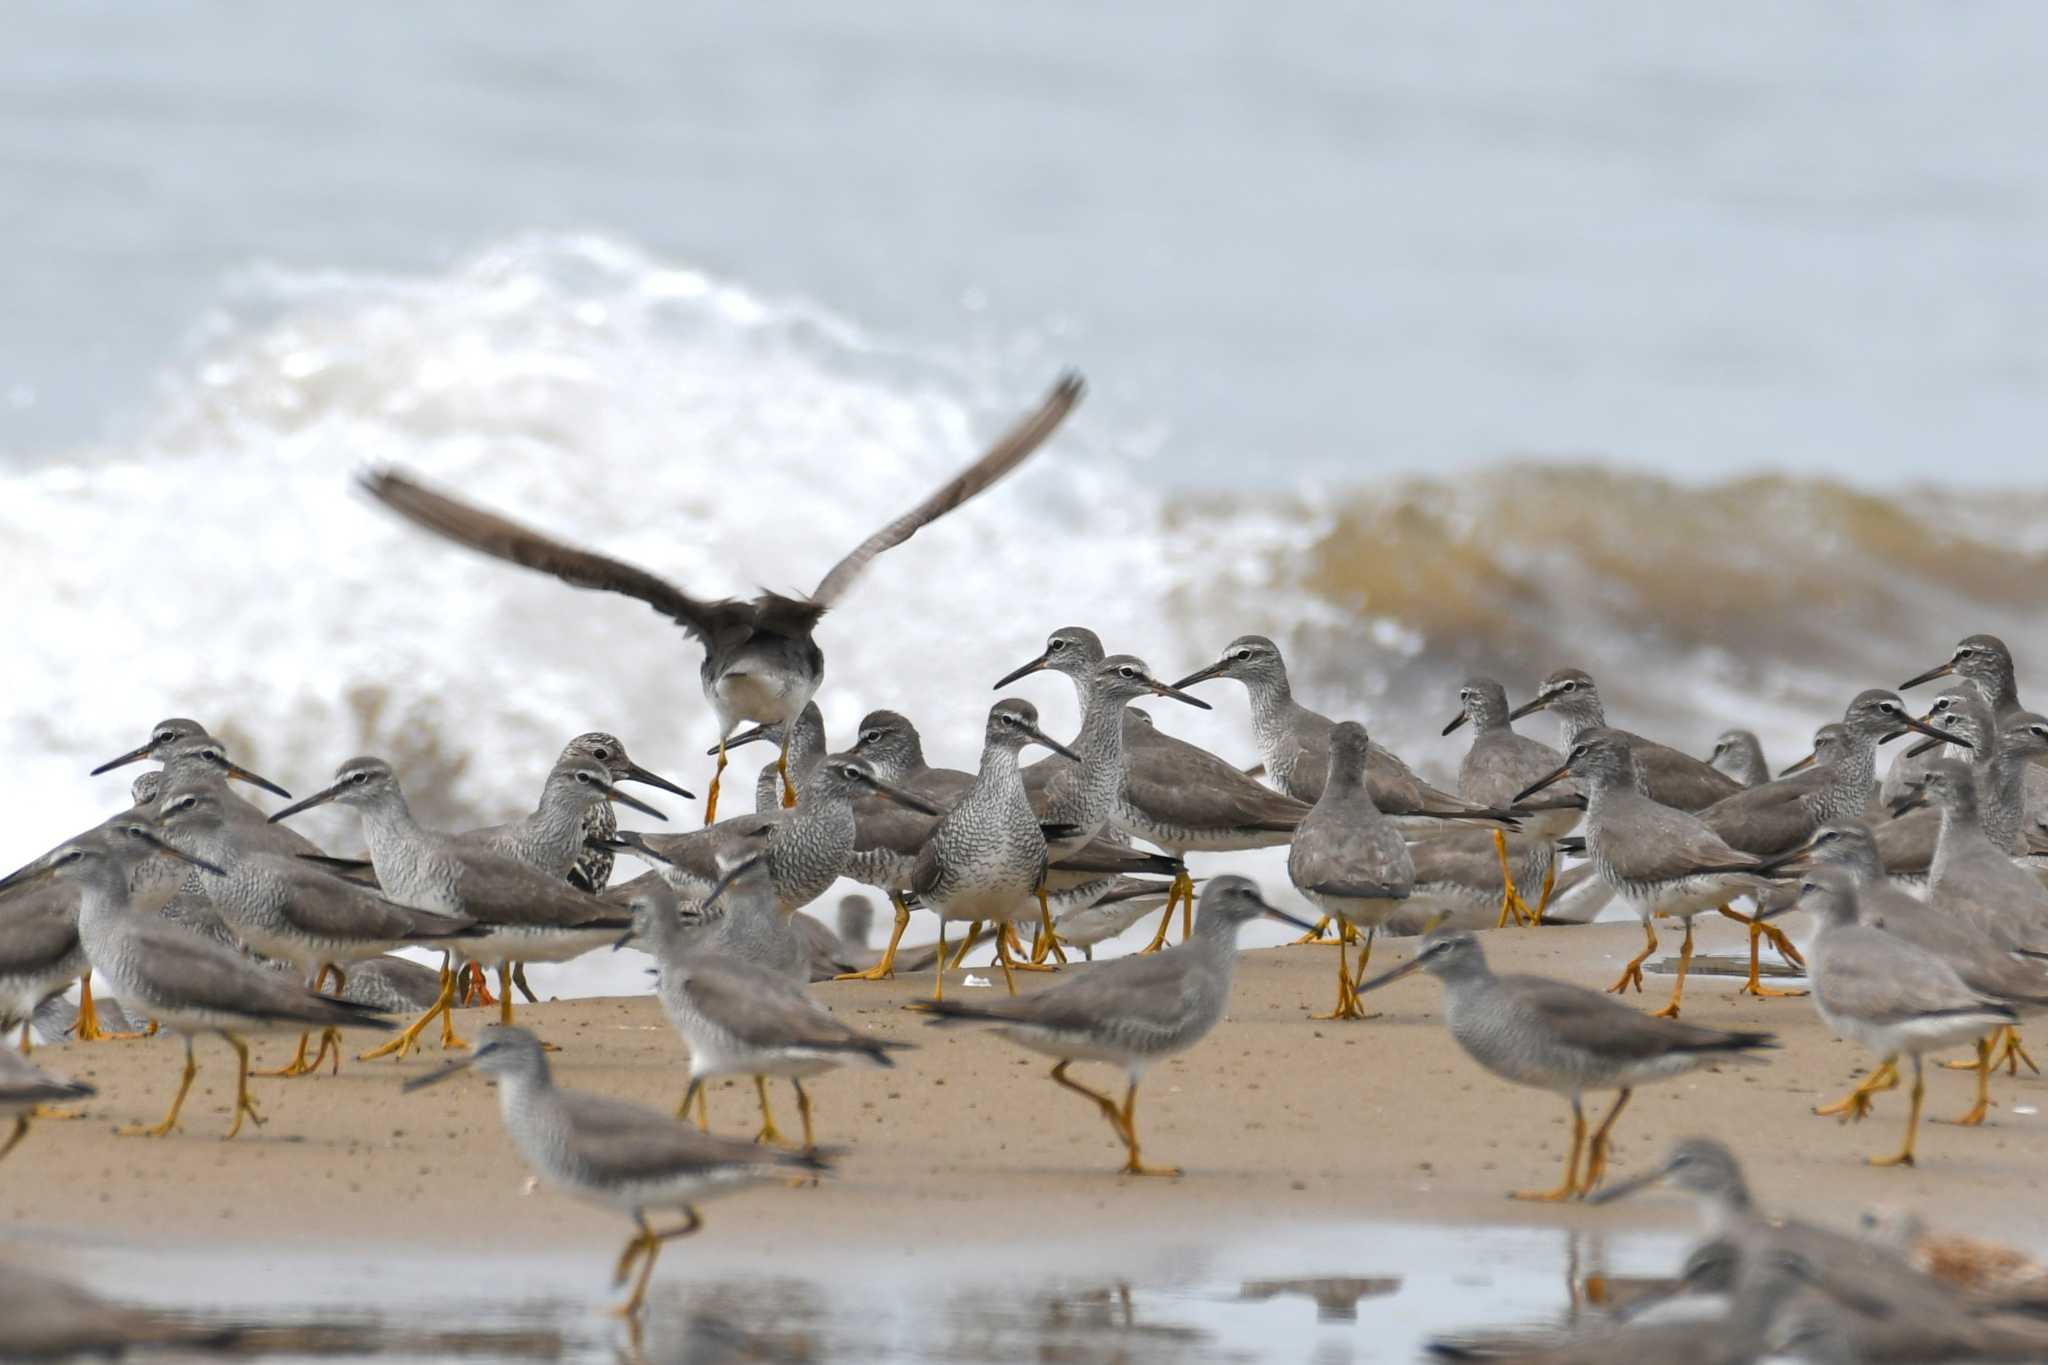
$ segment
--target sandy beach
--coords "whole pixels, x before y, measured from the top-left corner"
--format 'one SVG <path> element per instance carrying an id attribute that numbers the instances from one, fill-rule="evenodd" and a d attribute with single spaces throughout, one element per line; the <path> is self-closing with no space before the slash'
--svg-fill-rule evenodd
<path id="1" fill-rule="evenodd" d="M 1156 1070 L 1142 1093 L 1140 1121 L 1147 1159 L 1184 1165 L 1184 1179 L 1138 1180 L 1115 1175 L 1121 1152 L 1094 1110 L 1046 1081 L 1047 1064 L 984 1032 L 935 1030 L 900 1005 L 930 988 L 929 978 L 821 986 L 821 997 L 864 1029 L 919 1044 L 893 1071 L 843 1071 L 815 1083 L 820 1140 L 845 1147 L 838 1177 L 813 1190 L 762 1190 L 710 1208 L 710 1230 L 737 1250 L 805 1239 L 892 1245 L 988 1237 L 1044 1240 L 1257 1221 L 1428 1220 L 1597 1227 L 1690 1226 L 1690 1213 L 1668 1198 L 1602 1209 L 1514 1204 L 1505 1192 L 1555 1182 L 1569 1128 L 1561 1100 L 1493 1080 L 1462 1055 L 1439 1023 L 1440 988 L 1418 975 L 1369 998 L 1384 1014 L 1361 1023 L 1311 1022 L 1333 994 L 1331 949 L 1283 948 L 1245 954 L 1229 1019 L 1195 1051 Z M 100 1087 L 81 1121 L 42 1123 L 0 1171 L 0 1211 L 19 1235 L 49 1229 L 134 1245 L 213 1239 L 243 1243 L 402 1238 L 417 1245 L 613 1243 L 619 1220 L 530 1183 L 501 1132 L 490 1087 L 471 1077 L 407 1097 L 398 1083 L 441 1063 L 437 1048 L 408 1062 L 349 1063 L 339 1077 L 257 1082 L 268 1125 L 224 1143 L 233 1079 L 226 1047 L 208 1038 L 181 1132 L 163 1141 L 116 1137 L 117 1126 L 158 1119 L 177 1076 L 179 1046 L 171 1040 L 39 1048 L 39 1063 Z M 1862 1159 L 1896 1147 L 1906 1101 L 1896 1092 L 1860 1127 L 1812 1117 L 1811 1105 L 1841 1093 L 1868 1059 L 1827 1034 L 1808 1001 L 1741 999 L 1730 978 L 1694 977 L 1685 1000 L 1688 1021 L 1775 1032 L 1783 1046 L 1762 1065 L 1722 1067 L 1639 1092 L 1618 1130 L 1612 1176 L 1643 1170 L 1678 1135 L 1709 1132 L 1738 1146 L 1767 1205 L 1838 1222 L 1875 1203 L 1919 1207 L 1938 1224 L 2028 1238 L 2048 1152 L 2042 1079 L 1997 1080 L 1992 1120 L 1975 1132 L 1929 1122 L 1915 1170 L 1871 1170 Z M 523 1020 L 563 1049 L 554 1060 L 560 1082 L 666 1108 L 681 1096 L 686 1053 L 652 998 L 559 1002 L 521 1011 Z M 1485 935 L 1493 965 L 1604 986 L 1641 936 L 1627 923 Z M 711 1096 L 716 1131 L 752 1133 L 752 1088 L 723 1084 Z M 1971 1077 L 1940 1071 L 1930 1076 L 1929 1115 L 1954 1115 L 1969 1104 Z M 1702 933 L 1702 951 L 1735 951 L 1741 931 L 1717 924 Z M 1382 944 L 1376 966 L 1404 960 L 1413 940 Z M 777 1084 L 777 1117 L 796 1128 L 787 1084 Z M 470 1010 L 460 1020 L 472 1039 L 495 1014 Z M 258 1061 L 278 1064 L 289 1044 L 266 1038 Z M 1659 1005 L 1671 978 L 1653 974 L 1645 1001 Z"/>

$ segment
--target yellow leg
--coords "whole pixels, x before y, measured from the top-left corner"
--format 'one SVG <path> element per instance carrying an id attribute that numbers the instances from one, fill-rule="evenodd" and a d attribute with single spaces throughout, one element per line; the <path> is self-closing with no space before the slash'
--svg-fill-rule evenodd
<path id="1" fill-rule="evenodd" d="M 283 1067 L 276 1070 L 254 1073 L 263 1077 L 295 1078 L 304 1075 L 314 1067 L 308 1060 L 308 1049 L 312 1034 L 308 1032 L 299 1036 L 296 1049 L 292 1059 Z"/>
<path id="2" fill-rule="evenodd" d="M 704 824 L 708 826 L 715 823 L 721 778 L 728 764 L 728 757 L 725 745 L 725 738 L 721 736 L 717 757 L 717 763 L 707 796 L 704 818 Z"/>
<path id="3" fill-rule="evenodd" d="M 1573 1198 L 1580 1190 L 1578 1173 L 1580 1157 L 1585 1145 L 1586 1125 L 1582 1107 L 1576 1099 L 1572 1103 L 1572 1135 L 1567 1164 L 1562 1181 L 1557 1187 L 1544 1191 L 1520 1191 L 1511 1193 L 1509 1197 L 1518 1200 L 1541 1202 L 1561 1202 Z"/>
<path id="4" fill-rule="evenodd" d="M 781 803 L 784 809 L 794 808 L 797 803 L 797 793 L 788 769 L 788 759 L 789 745 L 793 736 L 793 724 L 784 726 L 785 733 L 784 740 L 777 760 L 777 771 L 781 781 L 782 793 Z"/>
<path id="5" fill-rule="evenodd" d="M 1183 1173 L 1179 1167 L 1151 1167 L 1142 1162 L 1139 1142 L 1135 1127 L 1135 1108 L 1137 1093 L 1137 1084 L 1134 1080 L 1129 1086 L 1121 1115 L 1121 1125 L 1127 1150 L 1127 1161 L 1121 1172 L 1128 1175 L 1177 1177 Z"/>
<path id="6" fill-rule="evenodd" d="M 310 1070 L 316 1073 L 331 1054 L 332 1062 L 332 1074 L 338 1075 L 342 1059 L 342 1035 L 338 1029 L 330 1027 L 323 1030 L 317 1049 L 311 1063 Z"/>
<path id="7" fill-rule="evenodd" d="M 1057 966 L 1037 960 L 1036 955 L 1026 950 L 1014 923 L 1006 921 L 998 928 L 999 948 L 1006 944 L 1011 954 L 1010 965 L 1014 970 L 1051 972 L 1057 970 Z M 1050 911 L 1042 911 L 1048 924 Z"/>
<path id="8" fill-rule="evenodd" d="M 1192 879 L 1187 883 L 1187 889 L 1182 901 L 1183 941 L 1192 936 L 1195 899 Z"/>
<path id="9" fill-rule="evenodd" d="M 690 1235 L 699 1230 L 703 1224 L 701 1217 L 692 1206 L 684 1209 L 688 1221 L 681 1227 L 659 1235 L 641 1218 L 636 1215 L 639 1231 L 622 1254 L 616 1270 L 615 1283 L 622 1283 L 636 1261 L 640 1267 L 639 1276 L 628 1299 L 612 1312 L 616 1316 L 635 1320 L 644 1306 L 647 1290 L 661 1245 L 667 1241 Z"/>
<path id="10" fill-rule="evenodd" d="M 74 1027 L 74 1037 L 79 1041 L 100 1041 L 105 1036 L 99 1026 L 97 1013 L 91 990 L 91 975 L 89 971 L 80 981 L 80 992 L 78 1012 Z"/>
<path id="11" fill-rule="evenodd" d="M 511 1027 L 514 1023 L 514 1011 L 513 990 L 511 982 L 511 965 L 501 963 L 498 969 L 500 1017 L 500 1026 Z"/>
<path id="12" fill-rule="evenodd" d="M 1129 1142 L 1126 1136 L 1122 1114 L 1115 1102 L 1105 1095 L 1069 1078 L 1066 1073 L 1072 1062 L 1064 1060 L 1052 1067 L 1051 1078 L 1059 1085 L 1083 1096 L 1095 1104 L 1110 1124 L 1120 1140 L 1125 1141 L 1128 1150 Z"/>
<path id="13" fill-rule="evenodd" d="M 698 1110 L 698 1125 L 701 1131 L 709 1132 L 706 1088 L 701 1077 L 693 1077 L 689 1084 L 676 1112 L 676 1119 L 688 1122 L 689 1112 L 694 1099 Z"/>
<path id="14" fill-rule="evenodd" d="M 1617 981 L 1607 989 L 1609 993 L 1624 993 L 1631 983 L 1639 993 L 1643 987 L 1642 964 L 1657 950 L 1658 940 L 1651 922 L 1646 918 L 1643 922 L 1646 939 L 1645 948 L 1626 965 Z"/>
<path id="15" fill-rule="evenodd" d="M 1514 882 L 1508 857 L 1505 833 L 1497 827 L 1493 832 L 1493 839 L 1502 875 L 1503 896 L 1497 928 L 1505 928 L 1511 917 L 1525 924 L 1534 924 L 1535 917 L 1521 897 Z"/>
<path id="16" fill-rule="evenodd" d="M 1322 915 L 1310 931 L 1292 942 L 1296 945 L 1312 944 L 1324 942 L 1323 935 L 1331 923 L 1332 917 L 1327 915 Z"/>
<path id="17" fill-rule="evenodd" d="M 1614 1104 L 1592 1136 L 1584 1173 L 1579 1189 L 1581 1197 L 1588 1195 L 1595 1189 L 1604 1174 L 1609 1148 L 1609 1139 L 1613 1126 L 1631 1097 L 1633 1091 L 1625 1088 L 1620 1091 Z"/>
<path id="18" fill-rule="evenodd" d="M 1556 857 L 1553 855 L 1548 864 L 1539 897 L 1539 901 L 1533 913 L 1532 923 L 1540 925 L 1554 889 L 1556 876 Z"/>
<path id="19" fill-rule="evenodd" d="M 1915 1078 L 1910 1094 L 1909 1113 L 1903 1143 L 1899 1151 L 1891 1156 L 1871 1158 L 1869 1164 L 1880 1167 L 1887 1167 L 1903 1165 L 1910 1166 L 1914 1164 L 1914 1145 L 1917 1127 L 1921 1115 L 1924 1097 L 1924 1077 L 1921 1059 L 1917 1054 L 1913 1059 Z"/>
<path id="20" fill-rule="evenodd" d="M 2016 1075 L 2019 1064 L 2023 1063 L 2035 1074 L 2039 1074 L 2040 1070 L 2021 1044 L 2019 1030 L 2014 1026 L 2007 1026 L 2004 1032 L 2003 1050 L 1994 1065 L 2007 1064 L 2010 1075 Z"/>
<path id="21" fill-rule="evenodd" d="M 1692 919 L 1688 918 L 1685 922 L 1685 926 L 1676 981 L 1670 1000 L 1659 1010 L 1652 1012 L 1652 1017 L 1676 1019 L 1679 1015 L 1683 988 L 1689 969 L 1694 947 L 1694 927 Z"/>
<path id="22" fill-rule="evenodd" d="M 845 973 L 837 976 L 835 980 L 856 980 L 879 981 L 893 978 L 896 955 L 900 941 L 910 921 L 910 910 L 893 890 L 889 895 L 895 910 L 895 923 L 888 945 L 880 959 L 873 967 L 864 971 Z"/>
<path id="23" fill-rule="evenodd" d="M 11 1135 L 4 1145 L 0 1145 L 0 1160 L 4 1160 L 19 1144 L 27 1134 L 31 1123 L 27 1116 L 17 1116 Z"/>
<path id="24" fill-rule="evenodd" d="M 997 926 L 995 934 L 996 960 L 1002 970 L 1009 996 L 1015 997 L 1018 993 L 1015 984 L 1013 969 L 1014 965 L 1010 953 L 1006 931 L 1009 927 L 1006 923 Z"/>
<path id="25" fill-rule="evenodd" d="M 754 1079 L 763 1124 L 753 1140 L 758 1143 L 782 1145 L 786 1140 L 777 1127 L 771 1110 L 765 1077 L 757 1075 Z"/>
<path id="26" fill-rule="evenodd" d="M 1780 931 L 1753 916 L 1740 913 L 1725 904 L 1717 908 L 1721 915 L 1748 926 L 1749 974 L 1740 992 L 1759 998 L 1793 998 L 1807 995 L 1804 990 L 1774 988 L 1763 984 L 1760 977 L 1760 950 L 1763 939 L 1771 936 L 1774 946 L 1791 961 L 1803 962 Z"/>
<path id="27" fill-rule="evenodd" d="M 1886 1058 L 1864 1081 L 1841 1099 L 1815 1108 L 1813 1112 L 1818 1116 L 1842 1116 L 1859 1121 L 1872 1111 L 1872 1096 L 1896 1088 L 1899 1082 L 1894 1058 Z"/>
<path id="28" fill-rule="evenodd" d="M 454 996 L 455 976 L 449 961 L 445 959 L 441 973 L 441 991 L 434 1004 L 400 1034 L 386 1043 L 360 1055 L 359 1060 L 366 1061 L 392 1055 L 402 1058 L 408 1054 L 428 1025 L 438 1016 L 443 1020 L 443 1047 L 467 1047 L 466 1043 L 452 1035 L 452 1021 L 450 1014 Z"/>
<path id="29" fill-rule="evenodd" d="M 1034 965 L 1042 965 L 1049 954 L 1059 965 L 1066 965 L 1067 959 L 1062 948 L 1050 914 L 1048 897 L 1045 889 L 1042 885 L 1036 890 L 1041 914 L 1038 942 L 1034 946 L 1032 961 Z"/>
<path id="30" fill-rule="evenodd" d="M 816 1148 L 813 1123 L 813 1109 L 811 1100 L 800 1079 L 792 1078 L 792 1085 L 797 1098 L 803 1134 L 802 1150 L 806 1152 L 815 1152 Z M 812 1184 L 817 1177 L 812 1176 Z"/>
<path id="31" fill-rule="evenodd" d="M 947 969 L 945 932 L 945 921 L 942 915 L 939 920 L 938 931 L 937 952 L 935 958 L 934 1001 L 943 1000 L 943 988 L 944 976 Z"/>
<path id="32" fill-rule="evenodd" d="M 949 969 L 960 969 L 968 952 L 974 947 L 985 928 L 984 921 L 975 921 L 970 924 L 968 935 L 950 962 L 944 965 Z"/>
<path id="33" fill-rule="evenodd" d="M 1336 1020 L 1359 1021 L 1378 1016 L 1366 1014 L 1354 988 L 1348 962 L 1348 943 L 1340 933 L 1337 941 L 1339 948 L 1338 994 L 1336 1003 L 1331 1012 L 1310 1016 L 1318 1020 Z"/>
<path id="34" fill-rule="evenodd" d="M 21 1056 L 28 1057 L 32 1055 L 33 1047 L 33 1023 L 31 1018 L 24 1018 L 21 1026 L 22 1030 L 19 1042 L 19 1051 Z"/>
<path id="35" fill-rule="evenodd" d="M 187 1037 L 185 1041 L 185 1065 L 179 1086 L 169 1110 L 163 1120 L 156 1126 L 129 1126 L 118 1131 L 121 1136 L 163 1137 L 175 1130 L 181 1110 L 197 1073 L 196 1060 L 191 1039 Z"/>
<path id="36" fill-rule="evenodd" d="M 1952 1122 L 1958 1126 L 1978 1126 L 1984 1121 L 1992 1104 L 1989 1088 L 1990 1073 L 1995 1068 L 1992 1059 L 1993 1042 L 1999 1035 L 1995 1033 L 1978 1040 L 1976 1044 L 1976 1098 L 1972 1107 Z"/>
<path id="37" fill-rule="evenodd" d="M 236 1052 L 238 1064 L 236 1105 L 234 1121 L 225 1137 L 230 1140 L 238 1134 L 245 1116 L 261 1128 L 265 1121 L 255 1105 L 249 1091 L 250 1055 L 247 1043 L 238 1036 L 223 1032 L 222 1036 Z"/>
<path id="38" fill-rule="evenodd" d="M 1185 898 L 1191 916 L 1194 897 L 1194 889 L 1192 879 L 1184 869 L 1176 874 L 1169 887 L 1168 899 L 1158 928 L 1152 940 L 1141 952 L 1148 954 L 1158 951 L 1165 946 L 1176 904 Z"/>

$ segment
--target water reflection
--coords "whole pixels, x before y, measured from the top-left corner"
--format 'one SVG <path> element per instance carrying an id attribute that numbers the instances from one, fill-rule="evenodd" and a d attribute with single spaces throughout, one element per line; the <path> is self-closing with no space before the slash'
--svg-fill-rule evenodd
<path id="1" fill-rule="evenodd" d="M 167 1255 L 104 1247 L 18 1245 L 12 1260 L 60 1272 L 74 1289 L 28 1296 L 100 1329 L 101 1338 L 40 1347 L 51 1354 L 127 1349 L 132 1358 L 186 1358 L 193 1349 L 245 1359 L 381 1359 L 415 1361 L 615 1361 L 633 1365 L 697 1365 L 701 1362 L 1050 1362 L 1054 1365 L 1154 1365 L 1158 1362 L 1314 1361 L 1321 1365 L 1413 1360 L 1430 1337 L 1604 1317 L 1679 1259 L 1675 1239 L 1640 1235 L 1582 1240 L 1557 1229 L 1349 1225 L 1245 1231 L 1207 1245 L 894 1247 L 807 1246 L 665 1265 L 639 1324 L 611 1320 L 591 1255 L 429 1257 L 360 1247 L 260 1253 L 204 1248 Z M 16 1315 L 0 1311 L 0 1359 L 25 1350 Z M 8 1269 L 0 1262 L 0 1310 L 7 1306 Z M 117 1341 L 103 1338 L 114 1322 L 135 1328 Z M 118 1307 L 76 1288 L 92 1285 Z"/>

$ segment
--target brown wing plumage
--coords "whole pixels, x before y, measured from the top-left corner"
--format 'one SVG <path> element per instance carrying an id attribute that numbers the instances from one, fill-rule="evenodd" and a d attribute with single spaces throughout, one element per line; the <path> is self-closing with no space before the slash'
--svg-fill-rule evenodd
<path id="1" fill-rule="evenodd" d="M 361 477 L 362 486 L 376 499 L 417 525 L 474 550 L 556 577 L 575 587 L 615 592 L 638 599 L 677 622 L 693 635 L 708 643 L 724 629 L 752 620 L 749 605 L 731 600 L 701 601 L 634 565 L 559 542 L 537 531 L 430 488 L 392 470 L 375 470 Z"/>
<path id="2" fill-rule="evenodd" d="M 1086 388 L 1077 373 L 1062 376 L 1044 402 L 978 459 L 911 510 L 879 529 L 836 564 L 821 580 L 811 599 L 822 609 L 835 605 L 873 558 L 907 540 L 919 530 L 972 499 L 1022 463 L 1042 445 L 1081 398 Z"/>

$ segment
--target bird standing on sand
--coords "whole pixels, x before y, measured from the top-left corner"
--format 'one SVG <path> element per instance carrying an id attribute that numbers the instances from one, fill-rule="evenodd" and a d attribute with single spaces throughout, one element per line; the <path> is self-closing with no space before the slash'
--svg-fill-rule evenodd
<path id="1" fill-rule="evenodd" d="M 1708 1029 L 1638 1012 L 1600 993 L 1535 975 L 1495 976 L 1475 936 L 1457 933 L 1431 936 L 1409 962 L 1357 987 L 1362 995 L 1421 968 L 1438 977 L 1445 989 L 1444 1022 L 1463 1050 L 1487 1070 L 1514 1083 L 1552 1091 L 1568 1099 L 1573 1113 L 1573 1135 L 1563 1180 L 1552 1190 L 1516 1193 L 1513 1198 L 1551 1202 L 1589 1195 L 1604 1175 L 1611 1130 L 1637 1086 L 1681 1075 L 1729 1057 L 1775 1046 L 1771 1034 Z M 1582 1097 L 1587 1091 L 1618 1090 L 1614 1104 L 1588 1144 Z"/>
<path id="2" fill-rule="evenodd" d="M 1295 833 L 1288 855 L 1288 873 L 1293 886 L 1318 910 L 1364 932 L 1359 972 L 1364 973 L 1377 929 L 1406 903 L 1412 889 L 1415 869 L 1400 830 L 1375 807 L 1365 779 L 1370 742 L 1364 726 L 1346 720 L 1331 730 L 1327 776 L 1321 794 Z M 1338 996 L 1331 1012 L 1316 1018 L 1350 1020 L 1366 1018 L 1358 1002 L 1348 966 L 1345 940 L 1340 934 Z"/>
<path id="3" fill-rule="evenodd" d="M 1063 376 L 1042 404 L 973 463 L 909 511 L 875 532 L 832 568 L 807 598 L 764 591 L 751 601 L 699 599 L 638 567 L 559 542 L 507 519 L 428 488 L 393 470 L 377 470 L 362 480 L 371 495 L 416 524 L 474 550 L 558 577 L 573 586 L 606 590 L 637 598 L 671 619 L 702 644 L 706 654 L 700 671 L 704 696 L 718 715 L 721 741 L 747 719 L 760 724 L 785 724 L 800 715 L 822 682 L 825 660 L 813 634 L 824 613 L 836 605 L 873 559 L 976 496 L 1021 464 L 1053 433 L 1084 393 L 1078 375 Z M 723 746 L 708 796 L 704 823 L 715 822 L 718 787 L 726 761 Z M 785 779 L 785 804 L 794 804 L 785 755 L 778 765 Z"/>
<path id="4" fill-rule="evenodd" d="M 1460 767 L 1458 794 L 1466 800 L 1487 807 L 1514 806 L 1516 794 L 1563 762 L 1563 754 L 1540 741 L 1514 732 L 1504 687 L 1492 678 L 1472 677 L 1459 690 L 1460 712 L 1441 731 L 1447 736 L 1469 722 L 1475 734 Z M 1490 833 L 1501 866 L 1503 901 L 1499 927 L 1504 927 L 1512 913 L 1532 925 L 1540 922 L 1555 885 L 1555 844 L 1577 826 L 1585 802 L 1572 783 L 1555 784 L 1544 806 L 1523 817 L 1521 829 L 1512 837 L 1498 827 Z M 1531 908 L 1518 891 L 1515 871 L 1518 864 L 1525 884 L 1532 876 L 1542 881 L 1538 904 Z"/>
<path id="5" fill-rule="evenodd" d="M 1076 976 L 1024 996 L 983 1006 L 938 1000 L 919 1002 L 912 1007 L 935 1016 L 934 1026 L 986 1025 L 1022 1047 L 1056 1059 L 1051 1079 L 1095 1103 L 1127 1149 L 1122 1174 L 1179 1176 L 1180 1168 L 1145 1165 L 1135 1124 L 1137 1090 L 1149 1065 L 1193 1046 L 1212 1030 L 1227 1010 L 1237 957 L 1236 939 L 1242 926 L 1264 915 L 1306 929 L 1307 925 L 1265 903 L 1251 880 L 1225 875 L 1212 880 L 1203 891 L 1193 936 L 1170 950 L 1094 964 Z M 1101 1061 L 1122 1067 L 1129 1081 L 1123 1104 L 1068 1078 L 1067 1070 L 1075 1061 Z"/>
<path id="6" fill-rule="evenodd" d="M 662 1243 L 698 1232 L 703 1221 L 695 1206 L 708 1198 L 793 1175 L 815 1175 L 828 1167 L 815 1153 L 787 1153 L 707 1135 L 646 1107 L 556 1086 L 540 1040 L 519 1028 L 500 1028 L 472 1054 L 405 1084 L 407 1094 L 445 1080 L 470 1066 L 496 1080 L 502 1123 L 527 1166 L 543 1179 L 583 1199 L 628 1214 L 637 1230 L 617 1261 L 613 1284 L 622 1286 L 638 1264 L 640 1273 L 627 1300 L 615 1312 L 630 1319 L 641 1310 Z M 656 1211 L 679 1211 L 686 1221 L 678 1228 L 656 1233 L 646 1215 Z"/>

